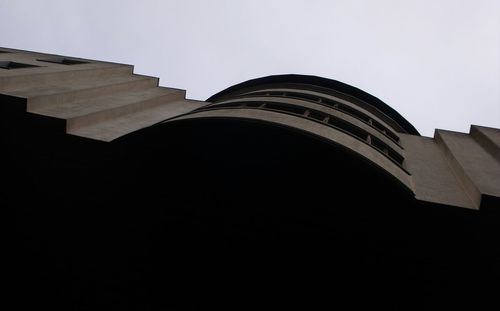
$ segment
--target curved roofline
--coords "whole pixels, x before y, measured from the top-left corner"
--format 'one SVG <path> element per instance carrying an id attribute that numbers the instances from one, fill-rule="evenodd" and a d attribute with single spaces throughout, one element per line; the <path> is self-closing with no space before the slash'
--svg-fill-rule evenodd
<path id="1" fill-rule="evenodd" d="M 414 135 L 420 135 L 416 128 L 395 110 L 378 98 L 360 89 L 339 81 L 316 76 L 293 74 L 288 74 L 284 75 L 273 75 L 249 80 L 229 87 L 221 91 L 207 99 L 208 102 L 213 102 L 220 98 L 243 89 L 269 84 L 288 83 L 305 84 L 334 90 L 357 98 L 373 106 L 388 116 L 399 124 L 408 133 Z"/>

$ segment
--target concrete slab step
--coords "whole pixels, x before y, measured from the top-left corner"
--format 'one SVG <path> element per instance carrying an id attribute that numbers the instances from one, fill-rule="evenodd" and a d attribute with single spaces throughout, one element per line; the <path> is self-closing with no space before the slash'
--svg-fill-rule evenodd
<path id="1" fill-rule="evenodd" d="M 441 148 L 453 171 L 464 187 L 468 195 L 480 206 L 482 195 L 496 196 L 500 196 L 500 184 L 495 182 L 499 180 L 500 174 L 500 163 L 470 135 L 456 132 L 436 129 L 435 134 L 435 140 Z M 481 166 L 476 164 L 481 162 Z"/>
<path id="2" fill-rule="evenodd" d="M 98 77 L 91 79 L 86 79 L 82 81 L 65 81 L 65 83 L 51 84 L 44 84 L 20 90 L 6 91 L 4 93 L 15 96 L 27 98 L 32 98 L 51 95 L 68 92 L 109 86 L 112 85 L 142 80 L 153 80 L 157 81 L 159 79 L 146 76 L 123 74 L 104 78 Z"/>
<path id="3" fill-rule="evenodd" d="M 483 126 L 471 125 L 470 131 L 470 135 L 488 152 L 500 163 L 500 129 L 485 127 Z"/>
<path id="4" fill-rule="evenodd" d="M 157 87 L 152 87 L 141 90 L 135 90 L 119 92 L 93 98 L 61 103 L 58 105 L 54 105 L 35 107 L 30 107 L 30 112 L 62 119 L 69 119 L 81 117 L 90 114 L 118 108 L 168 95 L 184 96 L 186 91 L 171 88 Z"/>
<path id="5" fill-rule="evenodd" d="M 47 85 L 51 87 L 55 84 L 59 85 L 66 84 L 71 81 L 78 82 L 88 80 L 96 80 L 116 76 L 128 76 L 133 74 L 133 66 L 129 65 L 103 64 L 101 63 L 90 63 L 73 66 L 53 66 L 34 68 L 28 71 L 16 70 L 4 70 L 0 72 L 0 91 L 11 91 L 42 88 Z"/>
<path id="6" fill-rule="evenodd" d="M 447 160 L 442 151 L 434 139 L 406 134 L 400 134 L 401 142 L 405 149 L 405 163 L 412 176 L 413 190 L 417 199 L 425 201 L 465 208 L 477 210 L 479 207 L 479 203 L 471 198 L 466 192 L 464 187 L 451 168 Z"/>
<path id="7" fill-rule="evenodd" d="M 56 86 L 33 88 L 20 91 L 16 91 L 2 92 L 5 94 L 22 98 L 27 98 L 27 111 L 31 112 L 43 107 L 54 106 L 60 106 L 85 99 L 89 99 L 114 94 L 118 92 L 129 91 L 141 91 L 158 85 L 158 78 L 136 75 L 122 75 L 124 76 L 108 77 L 104 80 L 99 79 L 76 83 L 72 82 Z"/>
<path id="8" fill-rule="evenodd" d="M 111 96 L 100 97 L 84 103 L 80 103 L 79 109 L 70 111 L 66 109 L 67 131 L 73 131 L 89 125 L 114 119 L 124 115 L 137 113 L 146 109 L 150 109 L 160 105 L 163 105 L 174 100 L 183 100 L 185 97 L 185 91 L 175 89 L 158 87 L 142 91 L 122 93 Z"/>
<path id="9" fill-rule="evenodd" d="M 163 104 L 146 109 L 118 116 L 116 118 L 110 119 L 100 122 L 96 122 L 73 129 L 69 129 L 66 133 L 74 135 L 108 142 L 127 134 L 146 127 L 150 126 L 167 119 L 189 112 L 206 104 L 207 103 L 202 101 L 188 100 L 178 100 L 168 101 Z"/>

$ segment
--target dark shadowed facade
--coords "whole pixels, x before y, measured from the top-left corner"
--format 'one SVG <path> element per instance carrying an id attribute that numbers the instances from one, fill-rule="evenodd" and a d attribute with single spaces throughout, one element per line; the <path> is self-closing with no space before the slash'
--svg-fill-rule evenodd
<path id="1" fill-rule="evenodd" d="M 480 309 L 497 304 L 500 276 L 500 130 L 472 125 L 469 134 L 436 130 L 434 138 L 422 137 L 412 125 L 388 105 L 364 91 L 331 79 L 298 75 L 269 76 L 235 85 L 203 101 L 185 99 L 185 91 L 157 86 L 159 79 L 133 74 L 133 66 L 14 50 L 0 48 L 0 100 L 4 164 L 2 204 L 13 214 L 15 229 L 8 248 L 11 295 L 22 308 L 47 306 L 69 310 L 117 309 L 122 310 L 287 309 L 291 307 L 304 309 L 382 307 L 392 309 L 441 309 L 456 306 Z"/>

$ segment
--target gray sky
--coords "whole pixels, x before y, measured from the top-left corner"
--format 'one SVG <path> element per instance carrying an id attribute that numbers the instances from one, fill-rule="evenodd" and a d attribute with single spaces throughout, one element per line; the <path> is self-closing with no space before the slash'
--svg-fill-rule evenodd
<path id="1" fill-rule="evenodd" d="M 186 89 L 188 98 L 204 100 L 222 89 L 249 79 L 276 74 L 294 73 L 315 75 L 338 80 L 360 88 L 379 98 L 398 111 L 425 136 L 432 136 L 435 128 L 467 132 L 471 123 L 500 128 L 500 0 L 201 0 L 79 0 L 0 0 L 0 46 L 102 60 L 134 64 L 136 73 L 161 77 L 160 85 Z"/>

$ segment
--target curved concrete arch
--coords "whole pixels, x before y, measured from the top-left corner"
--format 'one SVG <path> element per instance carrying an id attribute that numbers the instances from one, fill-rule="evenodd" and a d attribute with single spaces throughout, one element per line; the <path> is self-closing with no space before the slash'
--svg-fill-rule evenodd
<path id="1" fill-rule="evenodd" d="M 379 139 L 395 151 L 402 157 L 404 157 L 403 147 L 398 144 L 378 130 L 350 115 L 341 112 L 327 106 L 316 103 L 296 99 L 273 97 L 253 97 L 249 98 L 238 98 L 221 102 L 200 108 L 199 110 L 213 109 L 217 109 L 225 104 L 236 103 L 245 104 L 243 103 L 253 101 L 272 102 L 279 103 L 317 110 L 343 120 L 360 128 Z"/>
<path id="2" fill-rule="evenodd" d="M 363 159 L 368 161 L 376 167 L 382 172 L 388 174 L 408 191 L 413 193 L 412 187 L 411 176 L 404 168 L 400 166 L 383 153 L 364 142 L 338 129 L 324 125 L 314 121 L 291 115 L 271 111 L 250 109 L 229 109 L 223 109 L 200 111 L 182 116 L 169 120 L 157 125 L 158 126 L 174 122 L 180 122 L 184 120 L 221 119 L 233 119 L 237 120 L 246 119 L 281 126 L 317 137 L 333 145 L 339 146 Z M 140 136 L 140 131 L 132 134 Z"/>
<path id="3" fill-rule="evenodd" d="M 297 93 L 308 95 L 315 96 L 324 100 L 328 100 L 332 101 L 337 102 L 355 110 L 364 115 L 375 121 L 380 123 L 395 136 L 398 136 L 394 131 L 393 127 L 400 128 L 392 119 L 383 113 L 379 111 L 376 114 L 373 110 L 367 109 L 366 110 L 367 106 L 361 106 L 349 101 L 342 98 L 321 92 L 298 88 L 299 89 L 289 88 L 268 88 L 270 89 L 265 89 L 251 92 L 240 95 L 247 98 L 250 97 L 256 93 L 271 92 L 275 92 L 273 91 L 288 93 L 290 94 Z M 295 97 L 293 95 L 284 97 L 285 98 L 293 99 Z"/>
<path id="4" fill-rule="evenodd" d="M 344 96 L 349 101 L 354 102 L 373 111 L 379 111 L 386 115 L 396 123 L 399 127 L 401 132 L 416 135 L 420 135 L 416 129 L 403 117 L 395 110 L 385 103 L 376 97 L 360 89 L 344 83 L 334 80 L 315 76 L 305 75 L 287 74 L 289 75 L 275 75 L 249 80 L 230 87 L 208 98 L 207 101 L 214 102 L 223 100 L 234 95 L 261 89 L 271 85 L 278 85 L 285 86 L 288 84 L 293 84 L 293 89 L 300 85 L 312 89 L 321 90 L 327 94 L 334 93 Z"/>

